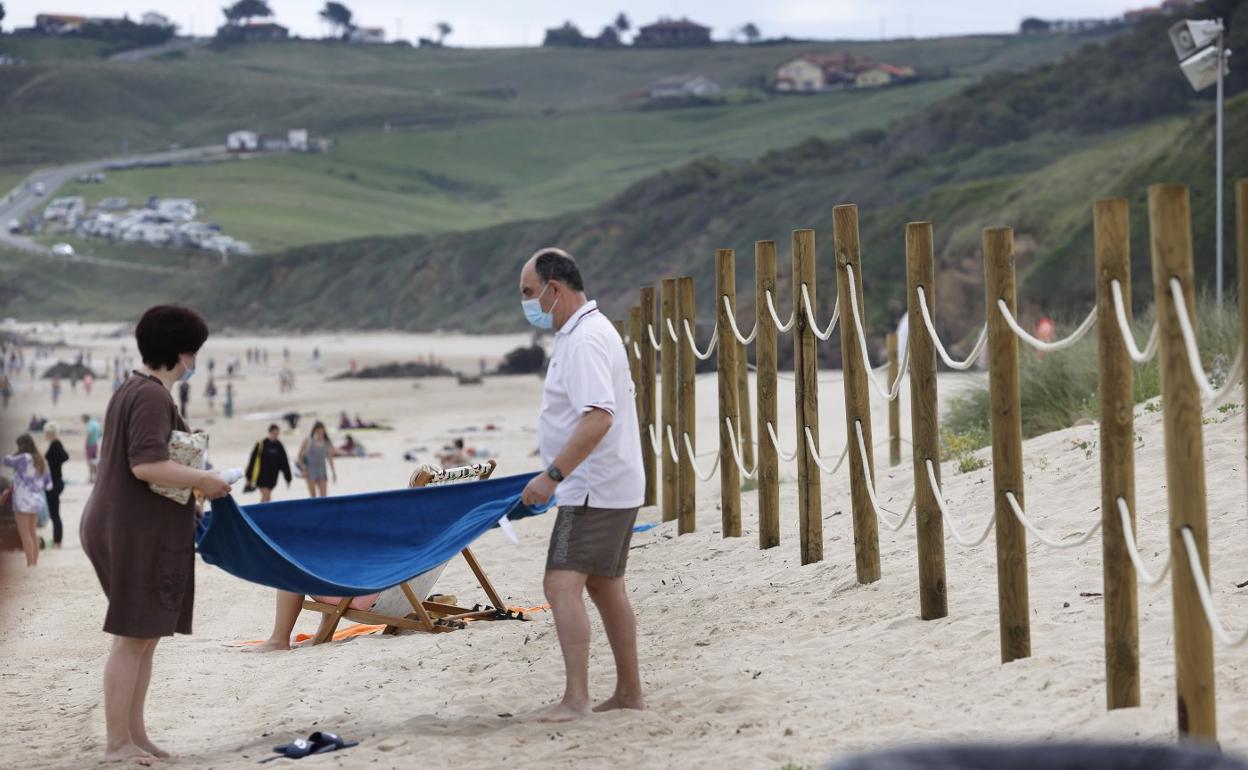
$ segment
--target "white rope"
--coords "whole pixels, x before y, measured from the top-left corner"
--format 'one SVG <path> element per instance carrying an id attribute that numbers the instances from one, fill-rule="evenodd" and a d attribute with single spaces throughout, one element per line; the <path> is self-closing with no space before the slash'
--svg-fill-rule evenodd
<path id="1" fill-rule="evenodd" d="M 704 482 L 709 481 L 714 475 L 718 467 L 720 459 L 719 452 L 714 452 L 715 458 L 709 471 L 704 475 L 698 467 L 688 432 L 684 432 L 682 435 L 687 458 L 692 468 L 699 479 Z"/>
<path id="2" fill-rule="evenodd" d="M 987 340 L 987 325 L 982 326 L 979 335 L 969 355 L 963 361 L 957 361 L 950 356 L 938 336 L 927 305 L 924 288 L 920 286 L 916 288 L 921 316 L 930 338 L 936 350 L 947 367 L 956 370 L 963 371 L 972 367 L 978 358 Z"/>
<path id="3" fill-rule="evenodd" d="M 1095 324 L 1096 318 L 1096 309 L 1094 308 L 1072 334 L 1063 339 L 1050 342 L 1043 341 L 1033 336 L 1024 330 L 1013 316 L 1004 300 L 999 298 L 996 302 L 1000 312 L 1010 329 L 1023 341 L 1035 349 L 1045 352 L 1059 351 L 1070 347 L 1080 341 Z"/>
<path id="4" fill-rule="evenodd" d="M 906 523 L 910 515 L 915 510 L 916 498 L 912 493 L 909 504 L 904 514 L 896 524 L 890 523 L 886 517 L 878 516 L 877 520 L 880 525 L 891 531 L 896 532 L 901 530 Z"/>
<path id="5" fill-rule="evenodd" d="M 750 345 L 756 337 L 758 329 L 757 319 L 753 328 L 748 336 L 743 336 L 740 331 L 731 304 L 727 295 L 722 295 L 722 300 L 731 330 L 736 338 L 742 345 Z"/>
<path id="6" fill-rule="evenodd" d="M 830 470 L 822 461 L 822 459 L 813 439 L 813 432 L 809 426 L 804 426 L 805 435 L 808 451 L 811 457 L 822 472 L 828 475 L 833 475 L 837 472 L 847 456 L 849 445 L 846 445 L 835 465 Z"/>
<path id="7" fill-rule="evenodd" d="M 796 318 L 796 308 L 787 323 L 781 323 L 774 303 L 774 299 L 770 290 L 766 290 L 765 295 L 767 308 L 778 331 L 782 333 L 788 332 L 794 325 Z"/>
<path id="8" fill-rule="evenodd" d="M 742 477 L 751 480 L 756 478 L 759 470 L 759 464 L 757 458 L 754 469 L 747 471 L 745 467 L 741 449 L 738 443 L 738 439 L 730 417 L 725 417 L 724 421 L 728 429 L 732 453 L 733 458 L 737 466 Z"/>
<path id="9" fill-rule="evenodd" d="M 1099 518 L 1089 530 L 1073 540 L 1066 539 L 1069 535 L 1059 539 L 1055 539 L 1046 535 L 1034 526 L 1022 510 L 1013 491 L 1007 491 L 1005 494 L 1007 501 L 1015 515 L 1026 530 L 1042 543 L 1054 548 L 1070 548 L 1082 545 L 1088 541 L 1099 529 L 1102 522 Z"/>
<path id="10" fill-rule="evenodd" d="M 1236 386 L 1243 372 L 1242 345 L 1237 353 L 1231 374 L 1227 378 L 1221 389 L 1216 389 L 1206 375 L 1200 362 L 1199 352 L 1195 332 L 1191 325 L 1181 284 L 1178 279 L 1171 277 L 1170 282 L 1170 289 L 1176 308 L 1176 314 L 1186 349 L 1189 368 L 1206 401 L 1212 403 L 1221 402 Z"/>
<path id="11" fill-rule="evenodd" d="M 1111 282 L 1111 290 L 1114 306 L 1115 314 L 1122 338 L 1130 358 L 1137 364 L 1143 364 L 1152 358 L 1156 353 L 1158 346 L 1158 325 L 1154 322 L 1143 352 L 1137 347 L 1126 316 L 1124 299 L 1120 281 L 1114 278 Z"/>
<path id="12" fill-rule="evenodd" d="M 825 341 L 829 339 L 837 323 L 839 316 L 839 297 L 834 307 L 831 319 L 825 330 L 821 331 L 814 317 L 811 299 L 809 293 L 807 284 L 802 283 L 800 288 L 805 314 L 812 332 L 818 339 Z"/>
<path id="13" fill-rule="evenodd" d="M 1137 548 L 1135 533 L 1132 528 L 1129 510 L 1123 497 L 1117 497 L 1116 502 L 1122 522 L 1122 530 L 1128 554 L 1137 574 L 1138 580 L 1150 588 L 1155 587 L 1165 580 L 1172 563 L 1168 557 L 1160 573 L 1155 578 L 1145 566 Z"/>
<path id="14" fill-rule="evenodd" d="M 653 325 L 648 323 L 647 326 L 647 332 L 651 346 L 656 351 L 661 350 L 660 342 L 655 338 Z"/>
<path id="15" fill-rule="evenodd" d="M 860 455 L 864 473 L 864 479 L 869 499 L 877 514 L 887 514 L 895 517 L 900 515 L 885 508 L 879 504 L 870 471 L 871 466 L 868 460 L 862 427 L 861 420 L 854 420 L 855 428 Z M 894 531 L 898 530 L 905 522 L 914 506 L 914 497 L 913 494 L 910 503 L 905 514 L 900 516 L 898 524 L 894 526 L 886 523 L 883 516 L 876 516 L 881 523 L 885 523 L 887 528 Z"/>
<path id="16" fill-rule="evenodd" d="M 688 319 L 682 319 L 682 322 L 686 340 L 694 355 L 699 360 L 707 360 L 712 354 L 716 346 L 718 338 L 718 328 L 714 329 L 705 352 L 700 352 L 697 347 Z"/>
<path id="17" fill-rule="evenodd" d="M 766 426 L 770 439 L 780 458 L 787 462 L 795 460 L 797 453 L 797 447 L 791 452 L 786 452 L 780 448 L 778 439 L 774 428 L 771 422 L 767 422 Z"/>
<path id="18" fill-rule="evenodd" d="M 1222 625 L 1213 602 L 1208 581 L 1201 562 L 1196 542 L 1189 527 L 1184 526 L 1181 533 L 1192 576 L 1208 623 L 1218 641 L 1228 647 L 1238 647 L 1248 641 L 1248 629 L 1236 637 Z"/>
<path id="19" fill-rule="evenodd" d="M 902 363 L 896 379 L 889 388 L 885 389 L 875 378 L 874 374 L 870 368 L 870 358 L 857 302 L 854 272 L 852 266 L 846 264 L 847 276 L 849 283 L 848 289 L 851 305 L 851 310 L 862 356 L 870 383 L 883 398 L 889 401 L 896 399 L 900 392 L 900 384 L 908 369 L 910 357 L 910 345 L 906 345 Z"/>
<path id="20" fill-rule="evenodd" d="M 672 427 L 670 425 L 665 426 L 666 436 L 666 441 L 670 458 L 675 463 L 679 463 L 679 457 L 672 431 Z"/>
<path id="21" fill-rule="evenodd" d="M 655 425 L 652 423 L 647 425 L 651 447 L 652 451 L 656 458 L 661 457 L 662 453 L 662 444 L 657 435 L 655 429 Z"/>
<path id="22" fill-rule="evenodd" d="M 942 519 L 948 526 L 947 530 L 956 543 L 964 547 L 974 547 L 984 542 L 991 531 L 995 522 L 995 515 L 989 515 L 986 526 L 982 533 L 975 539 L 966 538 L 959 532 L 953 519 L 947 512 L 944 506 L 943 493 L 935 476 L 933 462 L 926 458 L 925 462 L 930 486 L 934 494 Z"/>
<path id="23" fill-rule="evenodd" d="M 679 343 L 680 339 L 672 323 L 672 319 L 668 318 L 665 321 L 668 334 L 672 342 Z"/>
<path id="24" fill-rule="evenodd" d="M 633 341 L 632 346 L 633 350 L 635 359 L 640 361 L 642 358 L 641 350 L 637 342 Z"/>

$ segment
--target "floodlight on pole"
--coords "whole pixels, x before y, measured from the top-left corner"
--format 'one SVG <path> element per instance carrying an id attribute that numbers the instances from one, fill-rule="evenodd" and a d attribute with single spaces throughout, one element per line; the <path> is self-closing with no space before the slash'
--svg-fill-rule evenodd
<path id="1" fill-rule="evenodd" d="M 1216 304 L 1221 308 L 1224 282 L 1223 247 L 1223 117 L 1224 108 L 1223 77 L 1230 72 L 1227 61 L 1232 52 L 1223 47 L 1224 26 L 1221 19 L 1183 20 L 1170 26 L 1169 35 L 1182 71 L 1195 91 L 1200 91 L 1216 83 L 1216 223 L 1215 232 L 1216 254 L 1215 264 L 1216 276 Z"/>

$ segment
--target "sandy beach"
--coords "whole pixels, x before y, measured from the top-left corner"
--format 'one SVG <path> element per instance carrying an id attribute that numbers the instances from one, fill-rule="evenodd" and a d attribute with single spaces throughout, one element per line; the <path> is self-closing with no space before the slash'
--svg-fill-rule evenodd
<path id="1" fill-rule="evenodd" d="M 914 742 L 959 740 L 1105 738 L 1170 742 L 1176 738 L 1170 582 L 1139 593 L 1143 707 L 1107 713 L 1104 706 L 1101 540 L 1060 552 L 1029 540 L 1033 657 L 999 664 L 994 539 L 968 550 L 947 539 L 948 618 L 919 620 L 914 526 L 880 534 L 883 580 L 865 587 L 855 583 L 848 477 L 844 469 L 822 480 L 825 560 L 799 566 L 795 465 L 781 464 L 782 544 L 767 551 L 757 549 L 757 496 L 743 492 L 743 537 L 721 538 L 717 476 L 698 487 L 698 532 L 677 538 L 674 521 L 634 535 L 627 578 L 639 625 L 642 671 L 649 711 L 608 713 L 559 727 L 525 722 L 519 717 L 559 697 L 564 672 L 550 613 L 535 613 L 529 622 L 474 623 L 456 633 L 377 635 L 287 653 L 244 655 L 234 643 L 268 636 L 274 592 L 198 563 L 194 635 L 161 641 L 148 707 L 149 733 L 188 767 L 251 768 L 278 744 L 323 728 L 361 742 L 355 749 L 310 760 L 315 766 L 405 768 L 433 762 L 480 768 L 748 768 L 817 767 L 838 754 Z M 536 470 L 536 421 L 542 381 L 536 376 L 486 378 L 480 386 L 459 386 L 453 378 L 328 381 L 354 358 L 362 366 L 432 354 L 471 374 L 528 340 L 528 335 L 475 336 L 392 334 L 212 337 L 200 355 L 188 422 L 210 433 L 215 466 L 240 467 L 270 421 L 265 414 L 294 409 L 326 421 L 336 444 L 338 411 L 385 422 L 395 429 L 354 433 L 377 458 L 340 458 L 333 495 L 402 487 L 415 466 L 402 455 L 411 449 L 424 460 L 457 435 L 496 458 L 502 475 Z M 28 768 L 93 767 L 103 752 L 102 670 L 110 640 L 101 631 L 105 599 L 78 542 L 78 517 L 90 490 L 83 459 L 81 413 L 102 417 L 111 389 L 102 377 L 89 397 L 68 387 L 54 409 L 46 381 L 23 376 L 5 420 L 5 435 L 16 435 L 36 411 L 58 421 L 70 459 L 62 508 L 67 532 L 63 550 L 43 552 L 37 569 L 24 569 L 18 552 L 4 553 L 6 600 L 0 608 L 0 690 L 11 715 L 0 744 L 5 766 Z M 1220 610 L 1236 629 L 1248 620 L 1248 548 L 1242 410 L 1209 411 L 1204 429 L 1213 587 Z M 1047 533 L 1083 533 L 1101 516 L 1096 425 L 1085 425 L 1025 442 L 1027 511 Z M 518 546 L 491 530 L 473 548 L 508 604 L 538 606 L 551 515 L 517 522 Z M 1138 406 L 1136 464 L 1140 551 L 1159 570 L 1167 554 L 1162 415 Z M 1217 649 L 1219 738 L 1227 751 L 1248 752 L 1248 669 L 1242 652 Z M 944 466 L 947 507 L 962 529 L 979 531 L 991 510 L 991 467 L 962 474 Z M 210 356 L 223 392 L 225 360 L 256 344 L 269 349 L 270 365 L 241 366 L 234 419 L 208 412 L 203 393 Z M 909 463 L 888 469 L 885 404 L 873 397 L 880 503 L 903 511 L 914 486 Z M 819 383 L 824 457 L 834 462 L 846 440 L 839 372 L 824 372 Z M 63 326 L 62 358 L 89 348 L 97 364 L 134 345 L 131 336 L 108 336 L 120 326 Z M 699 447 L 715 449 L 716 377 L 703 374 L 697 381 Z M 593 697 L 607 697 L 614 682 L 611 654 L 594 613 Z M 481 600 L 466 567 L 456 559 L 436 587 L 469 603 Z M 779 390 L 781 444 L 794 446 L 792 380 L 782 377 Z M 290 347 L 297 388 L 289 395 L 277 391 L 282 346 Z M 983 375 L 941 375 L 942 401 Z M 311 416 L 281 438 L 292 455 L 311 427 Z M 274 493 L 278 500 L 308 496 L 298 479 Z M 908 388 L 902 388 L 903 437 L 909 437 Z M 305 612 L 297 631 L 313 631 L 318 619 Z M 645 508 L 639 522 L 660 522 L 658 509 Z M 312 349 L 321 351 L 323 373 L 312 368 Z"/>

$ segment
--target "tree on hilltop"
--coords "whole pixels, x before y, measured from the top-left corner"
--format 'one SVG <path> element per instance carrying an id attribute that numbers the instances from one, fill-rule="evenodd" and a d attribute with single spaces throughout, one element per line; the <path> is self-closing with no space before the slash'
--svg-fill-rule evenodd
<path id="1" fill-rule="evenodd" d="M 3 4 L 4 3 L 0 3 L 0 22 L 2 22 L 5 16 L 5 10 Z"/>
<path id="2" fill-rule="evenodd" d="M 626 33 L 631 29 L 631 25 L 630 21 L 624 12 L 620 12 L 617 16 L 614 22 L 614 27 L 618 33 Z"/>
<path id="3" fill-rule="evenodd" d="M 573 48 L 586 47 L 590 41 L 585 37 L 578 27 L 570 21 L 566 21 L 561 27 L 547 29 L 543 43 L 543 47 L 566 47 Z"/>
<path id="4" fill-rule="evenodd" d="M 453 27 L 446 21 L 441 21 L 436 24 L 436 28 L 439 36 L 437 41 L 439 45 L 443 44 L 446 37 L 453 33 Z"/>
<path id="5" fill-rule="evenodd" d="M 342 3 L 330 1 L 326 3 L 324 7 L 319 13 L 319 17 L 337 31 L 338 35 L 344 37 L 356 27 L 352 22 L 353 12 Z"/>
<path id="6" fill-rule="evenodd" d="M 745 37 L 750 45 L 757 42 L 761 36 L 761 33 L 758 27 L 752 22 L 749 22 L 741 27 L 741 32 Z"/>
<path id="7" fill-rule="evenodd" d="M 247 23 L 253 18 L 266 18 L 274 15 L 266 0 L 238 0 L 234 4 L 222 9 L 228 23 L 232 24 Z"/>

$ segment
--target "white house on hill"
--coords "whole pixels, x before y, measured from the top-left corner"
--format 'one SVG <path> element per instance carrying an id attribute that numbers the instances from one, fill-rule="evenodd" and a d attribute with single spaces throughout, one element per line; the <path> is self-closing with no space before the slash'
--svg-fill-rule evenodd
<path id="1" fill-rule="evenodd" d="M 241 130 L 232 132 L 227 136 L 226 147 L 228 151 L 237 152 L 251 152 L 260 150 L 260 138 L 258 132 L 247 130 Z"/>
<path id="2" fill-rule="evenodd" d="M 650 100 L 713 96 L 719 94 L 721 89 L 718 83 L 702 75 L 685 74 L 666 77 L 658 81 L 651 86 L 648 93 Z"/>

